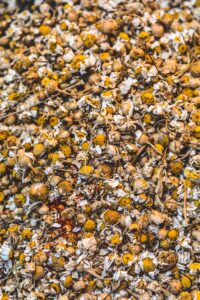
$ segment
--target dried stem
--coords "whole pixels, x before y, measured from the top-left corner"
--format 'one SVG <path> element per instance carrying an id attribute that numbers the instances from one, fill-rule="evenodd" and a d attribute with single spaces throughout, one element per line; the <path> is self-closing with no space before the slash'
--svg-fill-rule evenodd
<path id="1" fill-rule="evenodd" d="M 97 278 L 102 280 L 107 279 L 112 279 L 112 277 L 108 278 L 105 278 L 97 274 L 94 270 L 90 268 L 90 269 L 85 268 L 85 271 L 91 275 Z"/>
<path id="2" fill-rule="evenodd" d="M 185 180 L 183 181 L 184 191 L 184 203 L 183 210 L 184 218 L 186 225 L 188 225 L 187 210 L 187 185 Z"/>
<path id="3" fill-rule="evenodd" d="M 136 155 L 133 160 L 133 163 L 136 162 L 136 161 L 141 154 L 145 149 L 147 145 L 146 144 L 144 145 L 140 148 L 136 154 Z"/>
<path id="4" fill-rule="evenodd" d="M 156 148 L 154 145 L 149 142 L 145 143 L 150 146 L 152 148 L 160 155 L 162 155 L 162 153 L 157 149 Z"/>

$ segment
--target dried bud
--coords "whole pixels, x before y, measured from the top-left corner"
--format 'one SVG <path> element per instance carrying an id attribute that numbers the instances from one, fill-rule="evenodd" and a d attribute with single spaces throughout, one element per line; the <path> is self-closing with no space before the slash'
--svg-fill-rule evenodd
<path id="1" fill-rule="evenodd" d="M 165 61 L 163 68 L 163 70 L 162 70 L 164 74 L 167 74 L 165 75 L 172 73 L 172 74 L 176 72 L 177 68 L 177 63 L 175 59 L 169 59 Z"/>
<path id="2" fill-rule="evenodd" d="M 123 115 L 129 115 L 131 114 L 133 109 L 133 105 L 131 101 L 124 101 L 126 102 L 122 102 L 121 107 L 121 108 Z"/>
<path id="3" fill-rule="evenodd" d="M 139 139 L 138 142 L 140 145 L 143 145 L 147 143 L 148 141 L 148 136 L 144 134 L 142 134 Z"/>
<path id="4" fill-rule="evenodd" d="M 148 187 L 148 185 L 147 181 L 141 178 L 138 178 L 137 180 L 136 178 L 133 184 L 133 187 L 134 189 L 137 193 L 141 193 L 145 191 Z"/>
<path id="5" fill-rule="evenodd" d="M 48 206 L 44 204 L 39 208 L 39 211 L 38 209 L 39 214 L 43 215 L 48 214 L 49 210 Z"/>
<path id="6" fill-rule="evenodd" d="M 113 33 L 118 29 L 118 25 L 117 21 L 113 19 L 108 19 L 110 20 L 105 20 L 100 23 L 99 28 L 102 32 L 106 34 Z"/>
<path id="7" fill-rule="evenodd" d="M 154 36 L 158 38 L 162 37 L 164 33 L 164 29 L 162 25 L 157 23 L 154 23 L 152 26 L 152 32 Z"/>
<path id="8" fill-rule="evenodd" d="M 37 280 L 41 280 L 39 279 L 43 278 L 44 274 L 44 268 L 41 266 L 36 266 L 35 268 L 34 279 Z"/>
<path id="9" fill-rule="evenodd" d="M 200 61 L 196 61 L 198 62 L 193 63 L 190 68 L 191 74 L 195 77 L 200 77 Z"/>
<path id="10" fill-rule="evenodd" d="M 174 294 L 178 294 L 181 290 L 182 286 L 180 281 L 175 279 L 174 279 L 170 281 L 169 285 L 170 291 Z"/>
<path id="11" fill-rule="evenodd" d="M 196 240 L 200 242 L 200 229 L 196 230 L 194 230 L 192 231 L 192 235 Z"/>
<path id="12" fill-rule="evenodd" d="M 18 165 L 23 168 L 24 167 L 28 167 L 32 166 L 31 161 L 31 159 L 27 156 L 20 156 L 18 159 Z"/>
<path id="13" fill-rule="evenodd" d="M 165 218 L 166 219 L 164 215 L 158 211 L 157 210 L 153 210 L 150 215 L 150 220 L 157 225 L 159 225 L 165 222 Z"/>
<path id="14" fill-rule="evenodd" d="M 81 294 L 78 298 L 78 300 L 95 300 L 94 296 L 90 295 L 92 294 L 86 293 Z"/>
<path id="15" fill-rule="evenodd" d="M 48 193 L 48 190 L 44 183 L 36 183 L 34 184 L 30 187 L 30 188 L 29 192 L 30 196 L 34 198 L 38 198 L 39 200 L 43 200 L 47 197 Z"/>
<path id="16" fill-rule="evenodd" d="M 33 155 L 38 157 L 42 156 L 45 152 L 45 148 L 43 144 L 37 143 L 39 144 L 35 144 L 33 148 Z"/>
<path id="17" fill-rule="evenodd" d="M 84 289 L 85 288 L 85 284 L 83 280 L 80 280 L 76 282 L 73 284 L 73 289 L 76 291 L 80 291 Z"/>
<path id="18" fill-rule="evenodd" d="M 175 200 L 171 198 L 167 200 L 166 200 L 164 204 L 167 209 L 171 212 L 172 212 L 172 213 L 177 211 L 178 205 L 176 201 L 177 200 Z"/>
<path id="19" fill-rule="evenodd" d="M 165 229 L 159 229 L 158 233 L 158 237 L 160 240 L 164 240 L 167 236 L 168 231 Z"/>
<path id="20" fill-rule="evenodd" d="M 70 192 L 72 188 L 71 183 L 70 181 L 65 180 L 61 182 L 58 184 L 58 190 L 61 195 L 65 195 Z"/>
<path id="21" fill-rule="evenodd" d="M 112 156 L 116 156 L 118 153 L 117 147 L 113 145 L 108 145 L 107 148 L 107 153 Z"/>
<path id="22" fill-rule="evenodd" d="M 178 261 L 178 257 L 176 253 L 172 251 L 163 251 L 159 253 L 158 260 L 158 268 L 163 272 L 169 271 L 169 270 L 173 269 L 176 265 Z"/>

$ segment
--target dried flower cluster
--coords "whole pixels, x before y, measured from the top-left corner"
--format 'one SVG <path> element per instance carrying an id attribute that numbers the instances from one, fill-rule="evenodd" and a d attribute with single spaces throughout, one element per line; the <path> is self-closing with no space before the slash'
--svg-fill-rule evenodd
<path id="1" fill-rule="evenodd" d="M 0 299 L 39 300 L 51 299 L 68 300 L 165 300 L 199 300 L 200 248 L 199 200 L 200 166 L 200 91 L 200 0 L 194 0 L 137 0 L 0 0 L 0 7 L 0 226 Z"/>

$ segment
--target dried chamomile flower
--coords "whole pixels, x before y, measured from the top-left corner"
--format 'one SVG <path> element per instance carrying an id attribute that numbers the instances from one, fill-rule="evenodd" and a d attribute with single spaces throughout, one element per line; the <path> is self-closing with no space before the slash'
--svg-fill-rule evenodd
<path id="1" fill-rule="evenodd" d="M 95 44 L 96 40 L 96 36 L 94 34 L 90 33 L 89 33 L 83 36 L 83 43 L 85 47 L 89 48 L 93 46 Z"/>
<path id="2" fill-rule="evenodd" d="M 140 31 L 139 38 L 143 40 L 147 40 L 149 37 L 149 32 L 145 31 L 142 31 L 141 33 Z"/>
<path id="3" fill-rule="evenodd" d="M 0 162 L 0 175 L 3 175 L 6 171 L 6 164 L 2 162 L 1 164 Z"/>
<path id="4" fill-rule="evenodd" d="M 22 194 L 16 194 L 14 198 L 15 205 L 18 207 L 23 207 L 23 206 L 26 202 L 26 197 Z"/>
<path id="5" fill-rule="evenodd" d="M 117 245 L 119 245 L 121 243 L 121 239 L 120 235 L 116 233 L 117 234 L 112 235 L 110 238 L 110 244 L 114 246 Z"/>
<path id="6" fill-rule="evenodd" d="M 130 265 L 132 262 L 134 257 L 133 254 L 129 253 L 126 253 L 122 255 L 122 262 L 126 265 Z"/>
<path id="7" fill-rule="evenodd" d="M 44 183 L 34 183 L 36 184 L 32 184 L 30 188 L 29 193 L 32 198 L 36 198 L 36 199 L 38 198 L 39 200 L 43 200 L 47 197 L 48 193 L 48 190 Z"/>
<path id="8" fill-rule="evenodd" d="M 125 208 L 130 208 L 132 203 L 132 199 L 127 197 L 124 197 L 120 199 L 118 203 L 119 206 Z"/>
<path id="9" fill-rule="evenodd" d="M 64 280 L 63 284 L 65 288 L 68 288 L 72 286 L 73 282 L 72 276 L 71 275 L 67 275 L 65 279 Z"/>
<path id="10" fill-rule="evenodd" d="M 175 229 L 172 229 L 168 231 L 167 235 L 169 239 L 174 241 L 175 239 L 176 241 L 179 235 L 179 232 Z"/>
<path id="11" fill-rule="evenodd" d="M 141 94 L 141 98 L 143 102 L 149 105 L 154 103 L 155 99 L 154 100 L 154 95 L 150 92 L 146 91 Z"/>
<path id="12" fill-rule="evenodd" d="M 4 200 L 5 196 L 3 192 L 1 190 L 0 195 L 0 205 Z"/>
<path id="13" fill-rule="evenodd" d="M 185 291 L 186 292 L 181 292 L 178 299 L 183 300 L 192 300 L 192 296 L 189 292 Z"/>
<path id="14" fill-rule="evenodd" d="M 142 178 L 137 178 L 139 179 L 134 180 L 133 184 L 134 190 L 138 193 L 140 193 L 144 191 L 148 188 L 148 184 L 146 180 Z"/>
<path id="15" fill-rule="evenodd" d="M 94 221 L 90 219 L 89 219 L 85 222 L 84 227 L 84 229 L 87 231 L 91 231 L 95 230 L 96 225 Z"/>
<path id="16" fill-rule="evenodd" d="M 142 262 L 143 264 L 143 271 L 146 273 L 153 272 L 155 270 L 155 266 L 152 260 L 153 259 L 146 257 L 148 258 L 144 258 Z"/>
<path id="17" fill-rule="evenodd" d="M 57 283 L 51 283 L 50 286 L 50 291 L 54 294 L 59 294 L 61 290 L 60 287 L 61 286 Z"/>
<path id="18" fill-rule="evenodd" d="M 36 253 L 33 257 L 33 261 L 37 262 L 35 263 L 37 264 L 41 265 L 39 264 L 44 264 L 47 260 L 47 256 L 45 252 L 39 251 L 41 252 Z"/>
<path id="19" fill-rule="evenodd" d="M 70 181 L 66 180 L 62 181 L 58 184 L 58 190 L 61 195 L 64 195 L 68 193 L 72 190 L 72 186 Z"/>
<path id="20" fill-rule="evenodd" d="M 181 281 L 182 286 L 184 289 L 188 289 L 191 288 L 192 284 L 192 282 L 191 278 L 187 275 L 186 276 L 182 276 Z"/>
<path id="21" fill-rule="evenodd" d="M 35 269 L 34 275 L 34 279 L 37 281 L 42 279 L 44 277 L 44 273 L 45 271 L 43 267 L 41 266 L 36 266 Z"/>
<path id="22" fill-rule="evenodd" d="M 164 28 L 161 24 L 157 23 L 154 23 L 152 26 L 152 32 L 155 37 L 158 38 L 162 37 L 164 34 Z"/>
<path id="23" fill-rule="evenodd" d="M 89 165 L 85 165 L 81 167 L 79 171 L 81 175 L 82 174 L 85 175 L 89 174 L 93 172 L 93 167 Z"/>
<path id="24" fill-rule="evenodd" d="M 35 144 L 33 148 L 33 152 L 34 156 L 39 157 L 37 156 L 42 156 L 45 152 L 45 148 L 43 144 L 39 143 L 37 144 Z"/>
<path id="25" fill-rule="evenodd" d="M 149 124 L 151 122 L 152 118 L 152 116 L 151 115 L 147 113 L 147 114 L 144 115 L 143 120 L 146 124 Z"/>
<path id="26" fill-rule="evenodd" d="M 39 31 L 41 35 L 47 35 L 51 33 L 51 28 L 47 25 L 44 24 L 39 27 Z"/>
<path id="27" fill-rule="evenodd" d="M 109 19 L 102 21 L 99 25 L 98 23 L 98 27 L 103 33 L 108 34 L 113 33 L 117 30 L 119 25 L 117 21 L 113 19 Z"/>
<path id="28" fill-rule="evenodd" d="M 68 145 L 62 145 L 61 144 L 60 149 L 65 156 L 66 157 L 70 157 L 71 155 L 71 151 L 72 153 L 71 147 Z"/>
<path id="29" fill-rule="evenodd" d="M 58 126 L 59 120 L 56 116 L 51 116 L 49 119 L 49 125 L 52 127 L 56 126 L 57 124 Z"/>
<path id="30" fill-rule="evenodd" d="M 103 134 L 98 134 L 93 138 L 93 142 L 96 146 L 97 145 L 103 146 L 106 142 L 106 136 Z"/>
<path id="31" fill-rule="evenodd" d="M 200 122 L 200 111 L 197 111 L 193 113 L 192 116 L 192 121 L 196 123 Z"/>
<path id="32" fill-rule="evenodd" d="M 177 175 L 178 175 L 182 172 L 183 168 L 183 165 L 181 161 L 175 161 L 177 162 L 172 162 L 170 163 L 170 167 L 172 174 Z"/>
<path id="33" fill-rule="evenodd" d="M 196 61 L 198 62 L 193 63 L 190 68 L 191 74 L 195 77 L 199 77 L 200 75 L 200 61 Z"/>
<path id="34" fill-rule="evenodd" d="M 181 54 L 185 54 L 187 51 L 187 45 L 183 44 L 180 44 L 178 48 L 178 50 Z"/>
<path id="35" fill-rule="evenodd" d="M 199 139 L 200 137 L 200 126 L 195 126 L 193 129 L 193 134 L 195 137 L 195 138 Z"/>
<path id="36" fill-rule="evenodd" d="M 120 218 L 120 214 L 116 211 L 112 210 L 107 210 L 104 215 L 104 218 L 105 222 L 111 225 L 112 225 L 118 222 Z"/>
<path id="37" fill-rule="evenodd" d="M 21 234 L 22 239 L 29 239 L 27 240 L 31 239 L 32 235 L 33 234 L 31 229 L 24 229 Z"/>
<path id="38" fill-rule="evenodd" d="M 176 295 L 177 293 L 178 295 L 181 290 L 182 286 L 180 280 L 174 279 L 170 282 L 170 287 L 169 287 L 171 292 Z"/>
<path id="39" fill-rule="evenodd" d="M 52 259 L 52 263 L 54 268 L 57 269 L 63 269 L 65 264 L 65 258 L 61 256 L 62 257 L 53 256 Z"/>

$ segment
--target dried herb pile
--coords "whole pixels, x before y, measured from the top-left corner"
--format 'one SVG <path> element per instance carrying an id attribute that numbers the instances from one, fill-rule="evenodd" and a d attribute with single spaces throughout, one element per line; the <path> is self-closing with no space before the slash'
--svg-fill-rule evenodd
<path id="1" fill-rule="evenodd" d="M 0 4 L 0 270 L 0 300 L 41 300 L 49 299 L 70 300 L 74 299 L 83 300 L 199 300 L 200 248 L 199 202 L 200 194 L 200 142 L 200 1 L 163 0 L 159 1 L 105 0 L 34 0 L 2 0 Z"/>

